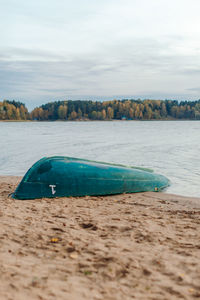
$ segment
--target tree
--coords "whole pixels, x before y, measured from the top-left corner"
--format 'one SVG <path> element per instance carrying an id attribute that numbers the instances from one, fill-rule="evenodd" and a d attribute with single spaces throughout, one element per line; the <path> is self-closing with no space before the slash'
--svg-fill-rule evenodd
<path id="1" fill-rule="evenodd" d="M 148 120 L 151 120 L 152 119 L 152 115 L 153 113 L 151 107 L 147 104 L 149 103 L 145 103 L 145 107 L 144 118 Z"/>
<path id="2" fill-rule="evenodd" d="M 82 117 L 82 112 L 80 108 L 78 108 L 78 112 L 77 115 L 78 119 L 81 119 Z"/>
<path id="3" fill-rule="evenodd" d="M 6 113 L 4 109 L 4 106 L 2 102 L 0 102 L 0 120 L 4 120 L 5 119 Z"/>
<path id="4" fill-rule="evenodd" d="M 171 111 L 171 113 L 172 117 L 176 118 L 177 116 L 177 106 L 172 106 Z"/>
<path id="5" fill-rule="evenodd" d="M 113 119 L 113 114 L 114 116 L 113 109 L 110 107 L 108 107 L 107 112 L 107 116 L 109 120 Z"/>
<path id="6" fill-rule="evenodd" d="M 31 113 L 31 119 L 35 120 L 39 120 L 39 121 L 43 120 L 44 115 L 44 111 L 42 107 L 36 107 Z"/>
<path id="7" fill-rule="evenodd" d="M 23 106 L 25 105 L 20 105 L 20 109 L 19 107 L 20 113 L 20 117 L 22 120 L 26 120 L 27 118 L 27 109 Z"/>
<path id="8" fill-rule="evenodd" d="M 102 113 L 102 120 L 105 120 L 106 118 L 106 112 L 104 108 L 101 113 Z"/>
<path id="9" fill-rule="evenodd" d="M 65 105 L 60 105 L 58 109 L 58 118 L 62 120 L 66 119 L 67 117 L 67 106 Z"/>
<path id="10" fill-rule="evenodd" d="M 75 120 L 77 117 L 77 113 L 74 111 L 72 111 L 69 118 L 71 120 Z"/>
<path id="11" fill-rule="evenodd" d="M 163 102 L 161 105 L 161 112 L 160 113 L 161 117 L 162 117 L 166 118 L 167 116 L 167 112 L 165 103 Z"/>
<path id="12" fill-rule="evenodd" d="M 92 111 L 90 115 L 90 116 L 92 120 L 96 120 L 97 118 L 97 112 L 96 111 Z"/>
<path id="13" fill-rule="evenodd" d="M 135 110 L 135 118 L 138 119 L 139 119 L 140 115 L 140 107 L 138 103 Z"/>
<path id="14" fill-rule="evenodd" d="M 21 116 L 20 118 L 20 110 L 17 106 L 16 111 L 16 120 L 20 120 Z"/>
<path id="15" fill-rule="evenodd" d="M 13 112 L 12 107 L 10 104 L 7 104 L 6 107 L 6 116 L 8 120 L 11 120 L 13 116 Z"/>
<path id="16" fill-rule="evenodd" d="M 154 119 L 164 119 L 172 117 L 178 119 L 184 118 L 189 119 L 199 119 L 200 109 L 199 111 L 200 101 L 183 101 L 180 103 L 175 100 L 153 100 L 147 99 L 143 101 L 139 99 L 138 100 L 130 99 L 132 100 L 125 99 L 123 100 L 117 100 L 100 102 L 96 101 L 84 101 L 78 100 L 74 101 L 70 100 L 51 102 L 33 110 L 30 115 L 31 119 L 42 120 L 47 120 L 68 119 L 72 120 L 84 118 L 84 119 L 103 120 L 120 119 L 124 117 L 127 119 L 149 120 Z M 20 118 L 26 119 L 29 115 L 27 110 L 24 105 L 16 102 L 9 103 L 5 101 L 0 105 L 0 118 L 3 119 L 9 118 L 14 119 L 18 119 L 17 107 L 20 109 Z"/>
<path id="17" fill-rule="evenodd" d="M 155 109 L 153 113 L 153 118 L 156 119 L 160 119 L 161 118 L 160 113 L 158 109 Z"/>
<path id="18" fill-rule="evenodd" d="M 129 112 L 129 118 L 132 119 L 134 118 L 134 112 L 133 108 L 130 107 Z"/>

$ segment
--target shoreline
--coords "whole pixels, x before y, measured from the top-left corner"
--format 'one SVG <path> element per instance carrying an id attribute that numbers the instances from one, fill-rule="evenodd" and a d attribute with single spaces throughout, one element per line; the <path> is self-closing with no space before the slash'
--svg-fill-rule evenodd
<path id="1" fill-rule="evenodd" d="M 8 196 L 13 192 L 22 177 L 18 176 L 0 176 L 0 202 L 1 234 L 0 265 L 1 269 L 0 296 L 4 299 L 38 299 L 43 300 L 52 299 L 114 299 L 192 299 L 200 297 L 199 279 L 200 275 L 200 198 L 187 197 L 164 193 L 156 193 L 152 192 L 93 197 L 64 198 L 25 200 L 14 200 Z"/>
<path id="2" fill-rule="evenodd" d="M 166 121 L 170 122 L 171 121 L 179 121 L 183 122 L 188 121 L 200 121 L 200 119 L 140 119 L 142 120 L 136 119 L 125 120 L 121 119 L 111 119 L 99 120 L 85 119 L 67 120 L 69 119 L 64 120 L 60 119 L 55 119 L 57 120 L 0 120 L 0 122 L 36 122 L 34 123 L 40 122 L 38 123 L 51 122 L 49 123 L 54 122 L 120 122 L 118 121 L 127 122 L 132 122 L 130 121 L 138 122 L 151 122 L 155 121 L 157 122 L 162 121 Z"/>

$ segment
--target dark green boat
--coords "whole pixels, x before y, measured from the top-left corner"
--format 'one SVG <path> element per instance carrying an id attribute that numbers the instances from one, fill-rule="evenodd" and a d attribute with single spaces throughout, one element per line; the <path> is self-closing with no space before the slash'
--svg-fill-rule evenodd
<path id="1" fill-rule="evenodd" d="M 13 196 L 17 199 L 31 199 L 47 197 L 49 198 L 56 197 L 98 195 L 104 195 L 126 193 L 130 193 L 150 191 L 159 191 L 168 186 L 170 181 L 162 175 L 154 174 L 152 170 L 134 167 L 128 167 L 124 166 L 75 158 L 59 156 L 54 156 L 56 157 L 43 158 L 34 164 L 28 171 L 17 188 Z"/>

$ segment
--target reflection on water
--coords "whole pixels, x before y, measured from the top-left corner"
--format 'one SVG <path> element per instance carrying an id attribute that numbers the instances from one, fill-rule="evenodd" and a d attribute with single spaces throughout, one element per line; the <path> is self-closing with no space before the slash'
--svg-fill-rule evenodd
<path id="1" fill-rule="evenodd" d="M 199 158 L 200 148 L 200 121 L 120 121 L 102 122 L 95 122 L 0 122 L 0 175 L 23 175 L 31 165 L 43 156 L 62 155 L 123 164 L 148 167 L 166 176 L 171 180 L 172 184 L 167 190 L 167 192 L 190 196 L 200 196 L 199 181 L 200 183 L 200 162 Z"/>

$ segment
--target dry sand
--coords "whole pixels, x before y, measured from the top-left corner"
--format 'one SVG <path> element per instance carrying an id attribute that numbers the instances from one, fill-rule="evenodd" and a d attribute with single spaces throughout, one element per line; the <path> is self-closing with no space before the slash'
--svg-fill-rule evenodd
<path id="1" fill-rule="evenodd" d="M 21 177 L 0 177 L 0 218 L 1 222 L 0 249 L 0 299 L 20 300 L 27 299 L 51 300 L 56 299 L 78 299 L 111 299 L 115 300 L 122 299 L 200 299 L 200 199 L 188 198 L 161 193 L 143 193 L 102 197 L 62 198 L 21 201 L 10 198 L 9 194 L 13 192 Z"/>

